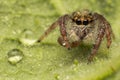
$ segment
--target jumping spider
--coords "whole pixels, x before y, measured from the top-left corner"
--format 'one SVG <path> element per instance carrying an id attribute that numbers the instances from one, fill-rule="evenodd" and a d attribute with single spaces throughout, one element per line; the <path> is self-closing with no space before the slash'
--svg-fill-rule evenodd
<path id="1" fill-rule="evenodd" d="M 92 61 L 93 59 L 93 58 L 97 52 L 102 40 L 103 40 L 104 36 L 106 36 L 107 42 L 107 48 L 109 48 L 112 41 L 112 35 L 113 33 L 111 27 L 109 23 L 102 15 L 95 12 L 95 13 L 90 12 L 89 10 L 85 9 L 86 10 L 76 11 L 71 14 L 66 14 L 62 16 L 49 27 L 39 39 L 37 42 L 41 42 L 51 31 L 57 27 L 58 24 L 60 27 L 60 31 L 61 35 L 58 39 L 58 43 L 63 46 L 67 48 L 68 49 L 75 47 L 77 47 L 80 43 L 82 41 L 86 39 L 91 35 L 92 40 L 94 40 L 93 46 L 90 56 L 88 57 L 88 61 Z"/>

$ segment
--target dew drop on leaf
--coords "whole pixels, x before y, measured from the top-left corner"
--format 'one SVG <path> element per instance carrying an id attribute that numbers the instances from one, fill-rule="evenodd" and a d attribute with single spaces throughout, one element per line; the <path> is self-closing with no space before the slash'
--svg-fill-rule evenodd
<path id="1" fill-rule="evenodd" d="M 20 42 L 24 44 L 25 45 L 33 45 L 36 41 L 34 37 L 35 36 L 32 30 L 28 29 L 24 29 L 21 34 L 20 39 L 19 37 Z"/>
<path id="2" fill-rule="evenodd" d="M 8 57 L 8 62 L 12 64 L 16 64 L 22 60 L 23 58 L 23 52 L 21 50 L 17 49 L 13 49 L 11 50 L 7 53 Z"/>

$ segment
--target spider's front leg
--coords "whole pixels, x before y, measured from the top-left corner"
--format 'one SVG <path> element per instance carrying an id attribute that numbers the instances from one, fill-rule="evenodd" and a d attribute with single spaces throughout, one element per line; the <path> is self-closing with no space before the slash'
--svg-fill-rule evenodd
<path id="1" fill-rule="evenodd" d="M 40 36 L 40 37 L 37 41 L 37 42 L 41 42 L 49 33 L 57 27 L 58 24 L 60 26 L 60 30 L 62 37 L 62 42 L 61 39 L 60 41 L 58 37 L 58 41 L 60 44 L 68 49 L 70 49 L 70 44 L 67 38 L 66 27 L 65 28 L 65 23 L 69 18 L 70 20 L 69 15 L 65 15 L 61 17 L 55 22 L 44 32 L 42 36 Z"/>
<path id="2" fill-rule="evenodd" d="M 58 21 L 54 22 L 42 35 L 43 36 L 39 36 L 41 37 L 37 40 L 37 42 L 41 42 L 49 33 L 57 27 L 58 23 Z"/>
<path id="3" fill-rule="evenodd" d="M 69 41 L 67 37 L 66 26 L 66 20 L 67 22 L 70 18 L 69 15 L 65 15 L 61 17 L 60 17 L 58 21 L 59 23 L 61 35 L 63 37 L 59 37 L 58 40 L 59 44 L 67 48 L 68 49 L 72 48 L 71 47 Z"/>
<path id="4" fill-rule="evenodd" d="M 114 35 L 112 31 L 111 27 L 108 21 L 101 15 L 97 13 L 94 13 L 94 17 L 95 17 L 97 21 L 98 19 L 98 31 L 97 29 L 98 33 L 94 46 L 93 44 L 93 48 L 91 54 L 88 59 L 90 61 L 94 60 L 93 59 L 93 58 L 97 52 L 102 40 L 103 36 L 106 35 L 107 43 L 107 48 L 109 48 L 111 44 L 112 40 L 111 38 L 115 36 Z"/>
<path id="5" fill-rule="evenodd" d="M 76 42 L 69 43 L 70 47 L 70 48 L 67 49 L 73 48 L 79 46 L 80 42 L 78 41 L 74 41 Z M 66 47 L 64 42 L 63 37 L 59 37 L 58 39 L 58 43 L 62 46 Z"/>
<path id="6" fill-rule="evenodd" d="M 90 63 L 93 59 L 98 50 L 102 40 L 105 33 L 105 29 L 103 28 L 102 27 L 99 31 L 99 32 L 95 41 L 95 44 L 93 44 L 93 47 L 90 55 L 88 59 L 88 60 Z"/>

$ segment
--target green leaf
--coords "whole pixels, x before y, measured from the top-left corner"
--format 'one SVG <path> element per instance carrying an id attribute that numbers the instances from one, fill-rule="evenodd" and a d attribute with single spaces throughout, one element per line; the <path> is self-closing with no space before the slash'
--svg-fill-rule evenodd
<path id="1" fill-rule="evenodd" d="M 92 1 L 84 0 L 31 0 L 0 0 L 0 54 L 0 79 L 3 80 L 119 80 L 120 78 L 120 59 L 119 61 L 120 53 L 119 55 L 120 47 L 120 36 L 119 38 L 120 32 L 119 21 L 120 13 L 119 0 L 111 0 L 107 1 L 103 0 L 97 1 L 99 0 L 90 0 Z M 90 44 L 82 44 L 78 47 L 71 49 L 73 50 L 68 50 L 61 46 L 57 43 L 57 39 L 60 35 L 59 28 L 56 29 L 47 37 L 40 43 L 37 43 L 33 44 L 34 41 L 38 39 L 43 32 L 55 21 L 61 16 L 65 14 L 68 14 L 76 10 L 84 9 L 87 8 L 93 11 L 93 12 L 97 12 L 103 14 L 110 23 L 115 34 L 115 40 L 113 40 L 111 47 L 108 51 L 107 49 L 105 40 L 102 44 L 96 56 L 94 61 L 90 64 L 87 64 L 87 57 L 89 54 L 91 50 L 92 45 Z M 13 49 L 18 49 L 23 52 L 24 55 L 22 60 L 20 60 L 20 62 L 15 65 L 11 65 L 8 61 L 8 52 L 12 50 Z"/>

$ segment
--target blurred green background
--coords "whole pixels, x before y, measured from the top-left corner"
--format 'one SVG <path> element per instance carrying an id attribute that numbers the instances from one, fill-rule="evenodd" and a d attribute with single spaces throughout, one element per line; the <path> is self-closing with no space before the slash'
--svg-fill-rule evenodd
<path id="1" fill-rule="evenodd" d="M 120 26 L 119 28 L 120 22 L 120 18 L 119 20 L 120 14 L 120 5 L 119 0 L 0 0 L 0 80 L 120 80 L 120 52 L 119 54 L 120 48 Z M 103 42 L 97 54 L 93 63 L 89 64 L 87 64 L 87 57 L 89 54 L 91 50 L 92 45 L 90 44 L 82 44 L 78 47 L 68 51 L 68 50 L 61 46 L 57 43 L 57 39 L 60 33 L 59 32 L 59 28 L 55 29 L 47 38 L 45 38 L 43 42 L 39 43 L 33 44 L 34 40 L 37 40 L 44 31 L 56 20 L 62 15 L 67 14 L 65 13 L 70 13 L 76 10 L 86 9 L 86 8 L 91 10 L 92 11 L 97 12 L 105 16 L 110 23 L 111 25 L 116 38 L 115 39 L 112 44 L 110 49 L 108 50 L 107 51 L 106 45 L 106 41 Z M 8 62 L 8 52 L 12 50 L 13 49 L 18 49 L 23 52 L 23 60 L 18 63 L 13 65 Z"/>

